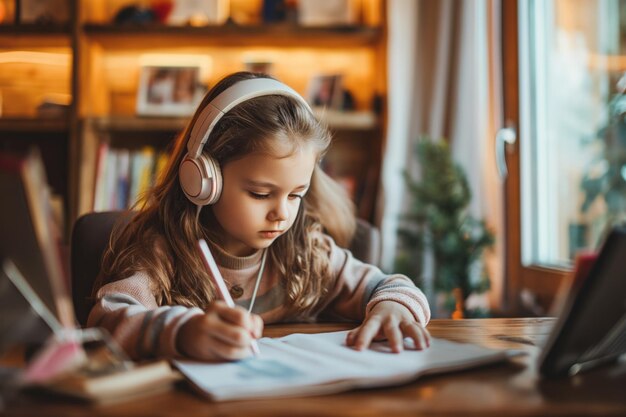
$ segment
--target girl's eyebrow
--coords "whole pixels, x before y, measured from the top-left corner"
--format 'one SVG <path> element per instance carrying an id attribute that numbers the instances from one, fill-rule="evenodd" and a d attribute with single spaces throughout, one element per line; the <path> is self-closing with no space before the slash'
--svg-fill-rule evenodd
<path id="1" fill-rule="evenodd" d="M 279 187 L 272 183 L 260 181 L 249 180 L 245 180 L 245 184 L 249 186 L 259 187 L 263 187 L 273 189 L 278 189 Z M 294 190 L 304 190 L 308 188 L 309 187 L 309 183 L 301 185 L 300 185 L 294 188 Z"/>

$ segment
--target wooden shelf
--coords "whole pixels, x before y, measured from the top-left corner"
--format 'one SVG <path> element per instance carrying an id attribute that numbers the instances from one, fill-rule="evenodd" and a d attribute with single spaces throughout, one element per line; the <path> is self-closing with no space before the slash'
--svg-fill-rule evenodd
<path id="1" fill-rule="evenodd" d="M 379 126 L 379 120 L 375 113 L 370 111 L 352 111 L 326 110 L 322 108 L 314 108 L 315 113 L 319 119 L 327 123 L 332 130 L 341 131 L 369 131 L 376 130 Z"/>
<path id="2" fill-rule="evenodd" d="M 0 27 L 0 35 L 40 35 L 61 34 L 70 35 L 70 24 L 3 24 Z"/>
<path id="3" fill-rule="evenodd" d="M 0 48 L 22 48 L 35 47 L 39 48 L 44 47 L 69 47 L 71 40 L 71 30 L 69 24 L 65 24 L 61 25 L 57 24 L 44 25 L 38 24 L 4 24 L 0 26 Z"/>
<path id="4" fill-rule="evenodd" d="M 57 132 L 55 133 L 69 132 L 69 124 L 67 119 L 37 118 L 30 118 L 27 117 L 23 118 L 0 118 L 0 133 L 5 132 L 13 132 L 32 133 L 43 132 L 41 133 L 50 132 Z"/>
<path id="5" fill-rule="evenodd" d="M 93 39 L 105 46 L 117 48 L 148 48 L 180 46 L 181 44 L 203 46 L 260 46 L 270 44 L 274 46 L 314 47 L 341 48 L 372 45 L 381 38 L 381 29 L 363 26 L 307 27 L 291 25 L 266 25 L 242 26 L 231 24 L 220 26 L 207 26 L 201 27 L 154 25 L 128 26 L 104 24 L 86 24 L 84 28 L 85 33 Z"/>
<path id="6" fill-rule="evenodd" d="M 186 117 L 152 117 L 130 116 L 105 116 L 103 117 L 96 117 L 89 119 L 95 130 L 103 132 L 180 132 L 185 128 L 190 119 Z M 361 111 L 343 111 L 315 109 L 316 115 L 326 122 L 332 130 L 339 131 L 369 131 L 377 129 L 379 125 L 377 117 L 373 112 Z"/>
<path id="7" fill-rule="evenodd" d="M 179 132 L 185 127 L 190 118 L 176 117 L 153 117 L 119 116 L 108 116 L 106 117 L 98 117 L 90 119 L 92 125 L 97 131 L 116 132 L 151 132 L 155 131 L 170 132 Z"/>

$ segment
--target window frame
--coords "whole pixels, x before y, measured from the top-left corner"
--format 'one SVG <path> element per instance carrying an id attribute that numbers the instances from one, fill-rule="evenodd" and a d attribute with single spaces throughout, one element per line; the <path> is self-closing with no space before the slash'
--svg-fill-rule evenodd
<path id="1" fill-rule="evenodd" d="M 501 23 L 502 42 L 503 116 L 506 125 L 516 126 L 517 132 L 517 141 L 513 145 L 508 145 L 505 157 L 509 174 L 504 183 L 505 231 L 505 291 L 504 310 L 510 315 L 518 315 L 524 312 L 520 296 L 523 290 L 530 290 L 546 313 L 548 312 L 564 279 L 571 273 L 571 269 L 533 265 L 524 266 L 522 262 L 521 181 L 520 147 L 524 146 L 526 138 L 524 130 L 520 127 L 520 106 L 519 75 L 520 71 L 519 44 L 518 0 L 502 0 Z"/>

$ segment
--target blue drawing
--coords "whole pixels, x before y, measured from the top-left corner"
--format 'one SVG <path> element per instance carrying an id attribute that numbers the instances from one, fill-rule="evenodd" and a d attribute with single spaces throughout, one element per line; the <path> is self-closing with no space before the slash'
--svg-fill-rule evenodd
<path id="1" fill-rule="evenodd" d="M 302 372 L 275 360 L 266 360 L 257 358 L 251 359 L 241 361 L 237 363 L 241 368 L 237 374 L 238 377 L 245 378 L 263 378 L 286 379 L 292 379 L 304 374 Z"/>

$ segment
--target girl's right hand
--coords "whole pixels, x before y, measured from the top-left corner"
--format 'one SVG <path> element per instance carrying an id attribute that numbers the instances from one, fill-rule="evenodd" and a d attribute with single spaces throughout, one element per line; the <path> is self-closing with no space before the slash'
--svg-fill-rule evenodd
<path id="1" fill-rule="evenodd" d="M 244 308 L 238 306 L 234 308 L 228 307 L 226 303 L 220 300 L 212 303 L 203 315 L 198 315 L 190 319 L 180 328 L 177 339 L 177 346 L 179 351 L 186 356 L 201 360 L 238 360 L 252 355 L 251 346 L 252 340 L 261 337 L 263 329 L 263 322 L 260 316 L 248 313 Z"/>

